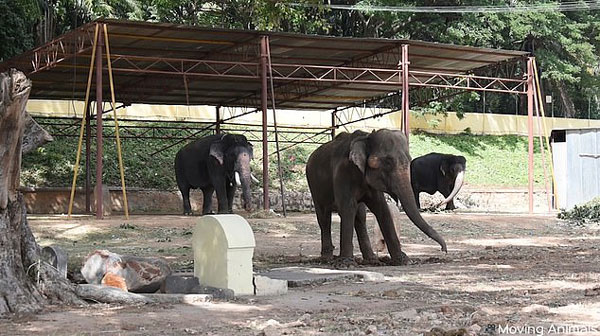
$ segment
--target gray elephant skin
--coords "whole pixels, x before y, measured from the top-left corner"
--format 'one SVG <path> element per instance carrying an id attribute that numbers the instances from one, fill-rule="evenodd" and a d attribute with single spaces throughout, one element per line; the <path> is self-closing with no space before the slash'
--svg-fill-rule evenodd
<path id="1" fill-rule="evenodd" d="M 178 151 L 175 158 L 175 169 L 177 185 L 182 195 L 184 215 L 192 214 L 189 196 L 190 189 L 200 188 L 203 193 L 203 204 L 202 215 L 211 213 L 213 192 L 216 191 L 218 206 L 218 213 L 231 213 L 236 189 L 236 173 L 238 173 L 242 190 L 243 206 L 247 211 L 251 211 L 251 198 L 250 187 L 251 179 L 250 162 L 253 157 L 253 147 L 247 140 L 245 136 L 236 134 L 218 134 L 205 137 L 188 144 Z"/>
<path id="2" fill-rule="evenodd" d="M 466 168 L 466 161 L 465 157 L 448 154 L 434 153 L 430 153 L 414 159 L 411 163 L 411 181 L 415 199 L 420 209 L 419 192 L 425 192 L 432 195 L 438 191 L 446 198 L 441 202 L 435 207 L 446 205 L 446 210 L 452 210 L 456 208 L 453 201 L 455 196 L 461 188 L 464 182 L 464 176 Z"/>
<path id="3" fill-rule="evenodd" d="M 377 260 L 370 243 L 366 227 L 366 206 L 375 216 L 388 247 L 392 264 L 405 264 L 408 259 L 401 249 L 384 193 L 400 201 L 408 217 L 423 232 L 441 245 L 443 251 L 446 251 L 446 242 L 421 216 L 416 204 L 410 181 L 410 157 L 406 138 L 401 131 L 382 129 L 371 133 L 359 131 L 352 133 L 341 133 L 333 140 L 317 148 L 309 157 L 306 169 L 307 179 L 315 207 L 317 218 L 321 231 L 321 255 L 324 260 L 333 260 L 333 246 L 331 234 L 331 211 L 337 211 L 341 219 L 340 257 L 343 261 L 353 259 L 353 229 L 355 229 L 363 259 L 368 262 Z"/>

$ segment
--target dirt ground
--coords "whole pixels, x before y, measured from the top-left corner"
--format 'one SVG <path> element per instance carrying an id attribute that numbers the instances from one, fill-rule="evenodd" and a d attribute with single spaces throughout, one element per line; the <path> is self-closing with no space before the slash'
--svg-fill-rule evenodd
<path id="1" fill-rule="evenodd" d="M 290 288 L 287 295 L 266 297 L 242 297 L 229 302 L 219 301 L 194 305 L 170 305 L 122 306 L 95 304 L 85 307 L 49 307 L 42 313 L 0 321 L 0 335 L 48 334 L 53 335 L 184 335 L 191 334 L 214 335 L 276 335 L 343 334 L 420 335 L 434 330 L 433 335 L 600 335 L 600 225 L 579 226 L 560 221 L 549 215 L 455 213 L 425 213 L 424 218 L 447 240 L 448 254 L 441 253 L 438 245 L 423 234 L 402 214 L 400 223 L 402 248 L 413 259 L 409 266 L 365 267 L 361 269 L 383 273 L 387 280 L 378 283 L 353 280 L 342 280 L 313 286 Z M 62 216 L 30 216 L 30 224 L 40 245 L 59 244 L 69 252 L 70 269 L 80 267 L 83 256 L 95 249 L 107 249 L 113 252 L 148 256 L 159 255 L 166 257 L 174 270 L 192 270 L 191 231 L 199 217 L 167 216 L 134 216 L 130 220 L 114 217 L 99 221 L 89 216 L 68 220 Z M 315 260 L 320 250 L 320 235 L 314 214 L 293 214 L 286 218 L 249 219 L 256 238 L 255 271 L 259 272 L 274 267 L 298 265 L 321 267 Z M 334 215 L 334 230 L 339 229 L 339 219 Z M 369 215 L 370 228 L 375 220 Z M 355 254 L 360 254 L 355 242 Z"/>

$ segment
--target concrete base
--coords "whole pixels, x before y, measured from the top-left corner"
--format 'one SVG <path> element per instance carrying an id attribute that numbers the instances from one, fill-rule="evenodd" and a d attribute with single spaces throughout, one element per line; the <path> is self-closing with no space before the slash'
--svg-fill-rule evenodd
<path id="1" fill-rule="evenodd" d="M 337 270 L 321 268 L 293 267 L 286 267 L 284 268 L 278 268 L 269 270 L 268 272 L 262 273 L 260 275 L 273 279 L 286 280 L 289 287 L 296 287 L 319 284 L 332 281 L 348 279 L 359 279 L 370 282 L 380 282 L 385 281 L 384 275 L 380 273 L 365 271 Z"/>

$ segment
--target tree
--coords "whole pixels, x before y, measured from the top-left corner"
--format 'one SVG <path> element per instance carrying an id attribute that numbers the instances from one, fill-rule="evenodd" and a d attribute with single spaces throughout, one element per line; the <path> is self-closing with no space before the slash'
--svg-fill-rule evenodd
<path id="1" fill-rule="evenodd" d="M 0 315 L 19 312 L 30 312 L 38 310 L 47 302 L 75 303 L 84 304 L 74 293 L 74 289 L 68 280 L 63 278 L 56 269 L 41 260 L 39 248 L 28 225 L 23 196 L 18 191 L 23 139 L 26 125 L 30 125 L 28 129 L 42 129 L 33 127 L 25 110 L 31 87 L 31 83 L 24 74 L 13 69 L 0 75 Z M 38 136 L 29 134 L 28 141 L 30 148 L 36 147 L 30 139 L 47 139 L 47 136 Z"/>

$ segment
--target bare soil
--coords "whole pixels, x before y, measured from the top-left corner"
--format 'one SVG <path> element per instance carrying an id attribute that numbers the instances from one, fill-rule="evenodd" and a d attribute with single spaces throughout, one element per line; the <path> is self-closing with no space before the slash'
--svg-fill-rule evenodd
<path id="1" fill-rule="evenodd" d="M 229 302 L 219 301 L 194 305 L 170 305 L 122 306 L 95 304 L 85 307 L 49 307 L 42 313 L 0 320 L 0 334 L 9 335 L 47 334 L 52 335 L 121 335 L 182 335 L 191 334 L 214 335 L 307 335 L 311 334 L 454 335 L 542 334 L 579 335 L 600 335 L 600 225 L 579 226 L 560 221 L 549 215 L 455 213 L 425 213 L 424 217 L 448 241 L 448 254 L 441 253 L 438 245 L 423 234 L 403 215 L 399 217 L 403 249 L 413 261 L 407 266 L 359 267 L 385 274 L 387 281 L 379 283 L 343 280 L 317 285 L 290 289 L 287 295 L 272 297 L 242 297 Z M 96 249 L 107 249 L 113 252 L 146 256 L 161 255 L 168 259 L 175 270 L 192 270 L 191 232 L 199 217 L 169 216 L 135 216 L 128 220 L 118 216 L 98 221 L 91 217 L 79 217 L 69 220 L 62 216 L 30 216 L 30 225 L 40 245 L 58 244 L 69 252 L 70 269 L 80 268 L 84 256 Z M 320 250 L 320 235 L 314 214 L 293 214 L 286 218 L 247 219 L 256 233 L 255 270 L 259 272 L 274 267 L 298 265 L 324 267 L 316 261 Z M 339 230 L 339 220 L 334 216 L 334 229 Z M 369 215 L 370 229 L 375 220 Z M 354 249 L 359 256 L 357 243 Z"/>

